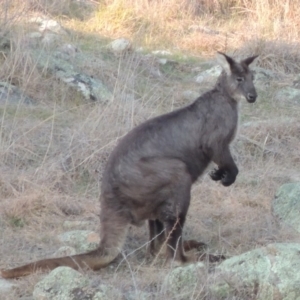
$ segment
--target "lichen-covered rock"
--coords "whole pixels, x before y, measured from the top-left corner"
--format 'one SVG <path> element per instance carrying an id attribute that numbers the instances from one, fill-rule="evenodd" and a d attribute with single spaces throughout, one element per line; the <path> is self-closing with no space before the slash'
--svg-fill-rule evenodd
<path id="1" fill-rule="evenodd" d="M 100 284 L 96 286 L 92 284 L 88 278 L 80 273 L 68 267 L 58 267 L 51 272 L 43 279 L 39 282 L 36 285 L 33 292 L 33 300 L 76 300 L 80 299 L 101 300 L 109 300 L 113 299 L 117 300 L 121 300 L 122 296 L 121 292 L 117 289 L 110 285 Z"/>
<path id="2" fill-rule="evenodd" d="M 278 190 L 273 201 L 272 206 L 274 215 L 281 221 L 286 224 L 290 226 L 300 233 L 300 182 L 298 183 L 288 183 L 281 186 Z"/>
<path id="3" fill-rule="evenodd" d="M 203 263 L 200 262 L 195 264 L 191 264 L 186 266 L 174 268 L 167 276 L 163 284 L 164 290 L 170 292 L 174 297 L 174 299 L 193 299 L 193 295 L 198 294 L 197 290 L 197 286 L 203 282 L 203 279 L 207 271 Z"/>
<path id="4" fill-rule="evenodd" d="M 33 292 L 33 296 L 35 300 L 71 300 L 79 299 L 76 295 L 81 292 L 83 288 L 87 287 L 89 284 L 89 280 L 81 274 L 71 268 L 67 267 L 58 267 L 47 275 L 45 278 L 36 284 Z"/>
<path id="5" fill-rule="evenodd" d="M 68 61 L 60 57 L 59 53 L 50 54 L 45 51 L 41 50 L 35 50 L 37 51 L 32 51 L 33 57 L 36 61 L 39 68 L 52 74 L 65 83 L 70 86 L 74 88 L 83 95 L 85 99 L 89 100 L 106 102 L 112 100 L 112 94 L 109 90 L 101 81 L 90 76 L 84 73 L 77 70 L 75 65 L 72 64 Z"/>
<path id="6" fill-rule="evenodd" d="M 216 299 L 232 299 L 233 295 L 237 295 L 243 299 L 271 300 L 275 299 L 290 300 L 298 300 L 300 293 L 300 275 L 299 271 L 300 265 L 300 244 L 292 243 L 275 243 L 262 248 L 256 249 L 226 260 L 216 267 L 216 276 L 209 288 L 212 296 Z"/>
<path id="7" fill-rule="evenodd" d="M 100 239 L 99 235 L 96 233 L 92 231 L 84 230 L 73 230 L 75 231 L 71 231 L 60 234 L 58 237 L 59 240 L 64 243 L 75 248 L 77 253 L 84 252 L 96 249 L 99 243 Z"/>

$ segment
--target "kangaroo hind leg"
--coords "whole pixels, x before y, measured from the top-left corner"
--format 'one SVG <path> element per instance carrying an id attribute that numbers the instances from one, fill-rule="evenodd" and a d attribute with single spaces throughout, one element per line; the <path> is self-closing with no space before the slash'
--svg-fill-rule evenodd
<path id="1" fill-rule="evenodd" d="M 159 249 L 159 248 L 163 243 L 165 240 L 165 233 L 164 224 L 160 221 L 157 219 L 155 220 L 150 220 L 148 221 L 149 229 L 149 242 L 148 253 L 153 256 L 156 254 Z"/>

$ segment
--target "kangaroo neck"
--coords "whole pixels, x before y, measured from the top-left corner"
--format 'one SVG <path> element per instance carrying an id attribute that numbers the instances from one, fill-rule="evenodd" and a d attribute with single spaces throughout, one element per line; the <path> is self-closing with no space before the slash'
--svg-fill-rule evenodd
<path id="1" fill-rule="evenodd" d="M 221 75 L 219 76 L 215 85 L 214 89 L 220 93 L 220 94 L 225 95 L 229 98 L 236 102 L 229 91 L 229 90 L 227 79 L 228 74 L 227 76 L 225 72 L 225 71 L 222 71 Z"/>

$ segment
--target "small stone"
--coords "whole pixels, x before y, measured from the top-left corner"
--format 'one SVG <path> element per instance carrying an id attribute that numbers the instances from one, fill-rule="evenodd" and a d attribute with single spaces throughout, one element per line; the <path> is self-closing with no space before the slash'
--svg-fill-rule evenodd
<path id="1" fill-rule="evenodd" d="M 158 60 L 159 64 L 164 65 L 166 65 L 168 62 L 169 61 L 165 58 L 161 58 Z"/>
<path id="2" fill-rule="evenodd" d="M 114 53 L 115 52 L 116 54 L 120 54 L 130 49 L 131 47 L 131 42 L 128 40 L 124 38 L 119 38 L 121 39 L 117 39 L 112 42 L 111 42 L 110 46 Z"/>
<path id="3" fill-rule="evenodd" d="M 172 52 L 164 50 L 156 50 L 151 52 L 153 53 L 151 54 L 157 55 L 168 56 L 172 55 Z"/>
<path id="4" fill-rule="evenodd" d="M 39 28 L 39 31 L 43 32 L 47 30 L 56 33 L 60 33 L 62 31 L 62 27 L 61 26 L 57 21 L 50 19 L 42 20 L 41 24 Z"/>

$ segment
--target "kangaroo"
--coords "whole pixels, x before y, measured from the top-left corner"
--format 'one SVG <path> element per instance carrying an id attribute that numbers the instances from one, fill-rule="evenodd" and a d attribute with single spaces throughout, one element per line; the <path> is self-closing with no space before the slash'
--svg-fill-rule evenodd
<path id="1" fill-rule="evenodd" d="M 200 96 L 191 104 L 185 107 L 149 120 L 136 127 L 123 137 L 112 152 L 105 168 L 101 186 L 100 201 L 101 205 L 100 220 L 100 242 L 97 249 L 86 253 L 58 258 L 45 259 L 15 268 L 1 271 L 1 277 L 6 278 L 15 278 L 27 275 L 38 270 L 51 270 L 59 266 L 68 266 L 75 269 L 88 268 L 95 270 L 106 266 L 114 260 L 120 252 L 127 234 L 130 225 L 140 225 L 148 219 L 150 242 L 150 253 L 154 254 L 159 243 L 166 242 L 166 258 L 182 264 L 191 260 L 184 252 L 194 242 L 182 241 L 182 232 L 190 202 L 192 185 L 206 169 L 210 162 L 214 162 L 218 166 L 210 174 L 212 180 L 221 182 L 222 186 L 229 186 L 235 182 L 238 173 L 238 169 L 232 157 L 229 146 L 236 134 L 238 123 L 238 103 L 245 98 L 250 104 L 256 101 L 257 95 L 253 82 L 253 72 L 248 68 L 257 56 L 247 58 L 239 62 L 224 53 L 218 52 L 218 59 L 223 69 L 213 89 Z"/>

